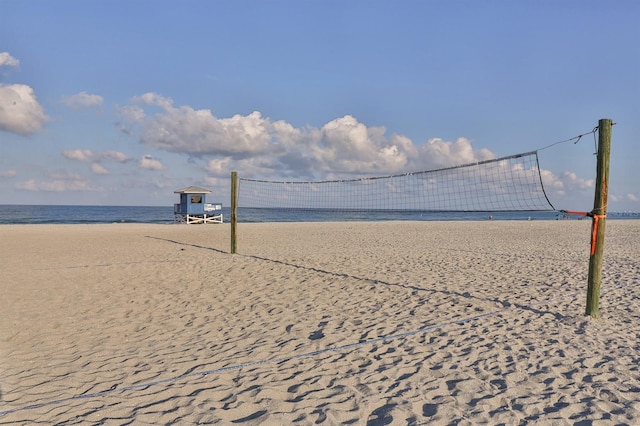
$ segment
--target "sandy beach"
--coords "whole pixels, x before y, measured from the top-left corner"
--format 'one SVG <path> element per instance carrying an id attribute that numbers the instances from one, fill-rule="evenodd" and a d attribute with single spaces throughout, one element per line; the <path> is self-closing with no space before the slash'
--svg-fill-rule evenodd
<path id="1" fill-rule="evenodd" d="M 640 220 L 611 220 L 607 222 L 600 313 L 597 321 L 585 316 L 591 221 L 564 221 L 408 222 L 239 224 L 238 254 L 230 254 L 229 225 L 0 225 L 0 424 L 217 424 L 498 425 L 640 425 Z"/>

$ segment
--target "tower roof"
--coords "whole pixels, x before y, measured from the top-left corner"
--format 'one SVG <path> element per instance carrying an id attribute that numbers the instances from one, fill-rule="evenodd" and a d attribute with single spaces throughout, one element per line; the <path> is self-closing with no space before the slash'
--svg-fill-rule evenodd
<path id="1" fill-rule="evenodd" d="M 213 192 L 207 189 L 195 186 L 190 186 L 188 187 L 174 191 L 174 193 L 181 194 L 208 194 Z"/>

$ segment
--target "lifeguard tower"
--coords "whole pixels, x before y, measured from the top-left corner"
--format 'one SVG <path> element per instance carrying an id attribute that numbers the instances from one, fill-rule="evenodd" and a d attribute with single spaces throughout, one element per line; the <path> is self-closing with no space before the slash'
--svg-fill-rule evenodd
<path id="1" fill-rule="evenodd" d="M 191 186 L 186 188 L 174 191 L 175 194 L 180 194 L 180 203 L 174 205 L 174 214 L 176 222 L 191 224 L 196 224 L 223 223 L 222 203 L 206 203 L 206 195 L 212 192 L 206 189 L 195 186 Z"/>

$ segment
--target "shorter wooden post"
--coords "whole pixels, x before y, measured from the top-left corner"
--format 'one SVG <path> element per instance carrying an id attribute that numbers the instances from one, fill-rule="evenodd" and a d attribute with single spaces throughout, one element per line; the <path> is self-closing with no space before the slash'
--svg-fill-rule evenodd
<path id="1" fill-rule="evenodd" d="M 232 254 L 236 253 L 237 245 L 237 212 L 238 190 L 238 177 L 237 172 L 233 171 L 231 173 L 231 217 L 230 221 L 231 227 L 231 252 Z"/>
<path id="2" fill-rule="evenodd" d="M 587 299 L 586 309 L 585 314 L 595 318 L 599 317 L 599 306 L 602 264 L 602 260 L 604 249 L 604 242 L 608 193 L 608 181 L 610 161 L 610 152 L 612 119 L 600 119 L 598 127 L 598 135 L 597 169 L 595 195 L 593 211 L 591 213 L 593 219 L 592 224 L 591 255 L 590 253 Z"/>

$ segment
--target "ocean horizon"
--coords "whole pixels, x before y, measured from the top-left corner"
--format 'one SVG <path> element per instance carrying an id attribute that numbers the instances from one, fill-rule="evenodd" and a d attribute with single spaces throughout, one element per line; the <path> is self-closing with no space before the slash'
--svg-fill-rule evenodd
<path id="1" fill-rule="evenodd" d="M 566 215 L 558 211 L 469 212 L 450 212 L 379 210 L 356 210 L 342 211 L 330 210 L 270 209 L 238 208 L 238 223 L 280 222 L 374 221 L 406 220 L 423 221 L 464 221 L 487 220 L 574 220 L 586 219 L 582 216 Z M 134 223 L 170 224 L 176 223 L 172 206 L 92 206 L 70 205 L 0 205 L 0 224 L 69 224 Z M 608 219 L 640 219 L 640 212 L 608 212 Z M 224 206 L 222 210 L 224 222 L 230 222 L 230 209 Z"/>

